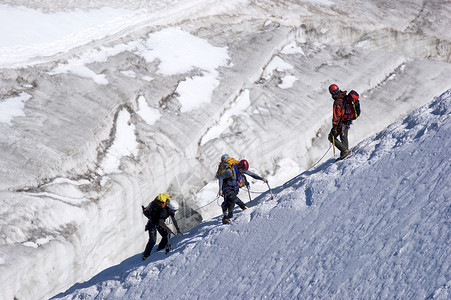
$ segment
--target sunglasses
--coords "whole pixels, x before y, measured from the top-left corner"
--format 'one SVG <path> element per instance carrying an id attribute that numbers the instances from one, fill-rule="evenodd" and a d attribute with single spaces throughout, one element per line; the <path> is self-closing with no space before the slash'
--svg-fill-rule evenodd
<path id="1" fill-rule="evenodd" d="M 339 91 L 339 89 L 337 89 L 330 92 L 333 96 L 334 95 L 337 94 Z"/>

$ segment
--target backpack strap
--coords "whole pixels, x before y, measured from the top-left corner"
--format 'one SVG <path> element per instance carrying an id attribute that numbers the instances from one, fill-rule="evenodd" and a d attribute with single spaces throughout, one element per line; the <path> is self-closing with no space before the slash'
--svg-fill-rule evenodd
<path id="1" fill-rule="evenodd" d="M 244 184 L 245 177 L 238 171 L 238 164 L 235 164 L 234 167 L 234 171 L 236 175 L 236 179 L 235 188 L 239 188 L 243 186 Z"/>

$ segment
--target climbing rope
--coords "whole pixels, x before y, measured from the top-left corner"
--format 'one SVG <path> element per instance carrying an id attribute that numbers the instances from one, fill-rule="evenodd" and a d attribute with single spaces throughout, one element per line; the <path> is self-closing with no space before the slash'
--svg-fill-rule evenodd
<path id="1" fill-rule="evenodd" d="M 306 170 L 303 173 L 307 171 L 308 171 L 313 168 L 318 164 L 320 163 L 330 150 L 331 146 L 332 145 L 330 145 L 326 152 L 323 155 L 318 161 Z M 265 193 L 268 191 L 258 192 L 254 191 L 250 191 L 250 193 L 260 194 Z"/>
<path id="2" fill-rule="evenodd" d="M 328 149 L 327 150 L 324 154 L 316 163 L 306 170 L 307 171 L 308 171 L 314 167 L 326 156 L 330 149 L 332 145 L 330 144 Z"/>
<path id="3" fill-rule="evenodd" d="M 196 209 L 191 211 L 189 214 L 193 214 L 191 213 L 198 211 L 207 206 L 216 201 L 217 202 L 219 201 L 217 201 L 220 197 L 219 195 L 215 197 L 216 198 L 206 204 Z M 186 217 L 187 216 L 189 215 L 187 214 L 185 215 L 184 215 L 177 219 L 175 220 L 177 221 L 181 220 L 181 219 Z"/>
<path id="4" fill-rule="evenodd" d="M 218 194 L 213 200 L 202 206 L 190 212 L 189 214 L 193 214 L 191 213 L 198 211 L 207 206 L 211 204 L 216 201 L 218 206 L 220 206 L 219 201 L 218 201 L 220 197 Z M 330 149 L 332 145 L 329 146 L 329 147 L 322 157 L 314 164 L 306 170 L 303 173 L 313 168 L 318 164 L 320 163 L 330 150 Z M 249 193 L 258 194 L 262 194 L 267 192 L 268 191 L 260 192 L 252 191 L 248 190 Z M 187 216 L 188 214 L 186 214 L 175 220 L 177 220 L 178 221 Z"/>

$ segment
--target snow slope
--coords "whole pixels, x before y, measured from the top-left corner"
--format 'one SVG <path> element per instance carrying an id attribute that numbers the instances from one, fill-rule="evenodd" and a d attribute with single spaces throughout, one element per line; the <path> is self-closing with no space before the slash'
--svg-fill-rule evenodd
<path id="1" fill-rule="evenodd" d="M 335 163 L 333 159 L 327 160 L 316 168 L 301 174 L 274 190 L 276 199 L 270 200 L 266 194 L 255 199 L 248 210 L 236 213 L 234 221 L 229 225 L 220 225 L 220 217 L 205 221 L 185 234 L 172 239 L 174 250 L 169 254 L 155 253 L 146 261 L 142 262 L 139 254 L 125 260 L 120 264 L 102 272 L 87 282 L 78 284 L 52 299 L 324 299 L 449 299 L 451 295 L 451 232 L 450 227 L 451 163 L 449 134 L 451 130 L 451 89 L 445 94 L 374 136 L 362 142 L 353 149 L 357 154 L 346 160 Z"/>
<path id="2" fill-rule="evenodd" d="M 356 89 L 361 95 L 363 113 L 350 130 L 350 144 L 354 145 L 451 88 L 451 32 L 448 28 L 451 5 L 446 1 L 407 0 L 384 2 L 375 0 L 289 1 L 208 0 L 112 1 L 101 0 L 49 1 L 6 0 L 0 6 L 0 123 L 0 290 L 3 298 L 48 298 L 141 251 L 147 241 L 142 230 L 145 223 L 139 208 L 160 192 L 170 192 L 179 206 L 180 224 L 186 229 L 218 215 L 221 211 L 216 204 L 217 184 L 214 179 L 218 158 L 224 153 L 249 160 L 252 170 L 269 178 L 272 186 L 280 185 L 310 167 L 327 151 L 331 114 L 331 101 L 326 88 L 332 81 L 344 89 Z M 266 185 L 253 182 L 256 192 L 264 190 Z"/>

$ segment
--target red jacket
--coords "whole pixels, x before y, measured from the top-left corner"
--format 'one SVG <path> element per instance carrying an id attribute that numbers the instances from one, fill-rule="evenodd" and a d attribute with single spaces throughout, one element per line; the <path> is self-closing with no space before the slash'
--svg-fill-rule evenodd
<path id="1" fill-rule="evenodd" d="M 332 118 L 333 127 L 336 127 L 341 124 L 342 120 L 342 117 L 344 113 L 343 100 L 347 93 L 346 91 L 341 91 L 335 95 L 331 95 L 334 100 L 333 109 L 333 120 Z"/>

